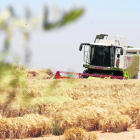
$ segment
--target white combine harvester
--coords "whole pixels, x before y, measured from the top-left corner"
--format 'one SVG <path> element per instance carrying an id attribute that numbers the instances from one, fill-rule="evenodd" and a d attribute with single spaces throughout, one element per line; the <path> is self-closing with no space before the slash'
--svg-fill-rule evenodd
<path id="1" fill-rule="evenodd" d="M 92 43 L 81 43 L 79 50 L 81 51 L 83 47 L 84 49 L 84 60 L 85 64 L 82 65 L 87 69 L 82 73 L 77 73 L 58 71 L 56 73 L 55 78 L 101 78 L 120 79 L 136 79 L 138 78 L 138 74 L 140 67 L 140 57 L 139 52 L 140 54 L 140 48 L 134 48 L 130 46 L 127 45 L 127 38 L 123 36 L 115 36 L 115 40 L 112 40 L 108 39 L 108 35 L 104 34 L 101 34 L 96 36 L 95 41 Z"/>

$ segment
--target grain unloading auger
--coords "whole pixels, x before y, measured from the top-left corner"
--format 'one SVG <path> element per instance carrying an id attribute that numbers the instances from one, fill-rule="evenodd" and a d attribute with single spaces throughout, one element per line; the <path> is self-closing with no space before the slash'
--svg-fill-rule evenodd
<path id="1" fill-rule="evenodd" d="M 58 79 L 77 78 L 82 79 L 80 78 L 97 79 L 101 78 L 106 79 L 136 79 L 138 78 L 138 74 L 140 67 L 140 57 L 139 52 L 140 54 L 140 48 L 133 48 L 132 46 L 128 46 L 126 37 L 122 36 L 115 36 L 115 40 L 112 40 L 108 39 L 108 35 L 104 34 L 101 34 L 96 36 L 95 41 L 92 43 L 81 43 L 79 49 L 81 52 L 84 47 L 84 60 L 85 64 L 83 64 L 83 67 L 87 68 L 82 72 L 84 73 L 75 73 L 71 72 L 57 71 L 54 77 L 54 78 Z"/>

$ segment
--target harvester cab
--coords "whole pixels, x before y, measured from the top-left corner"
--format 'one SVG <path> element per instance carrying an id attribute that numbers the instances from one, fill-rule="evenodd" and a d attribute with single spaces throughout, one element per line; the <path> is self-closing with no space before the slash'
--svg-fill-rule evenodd
<path id="1" fill-rule="evenodd" d="M 96 35 L 94 42 L 90 43 L 81 43 L 79 49 L 81 52 L 84 48 L 84 61 L 83 67 L 87 68 L 81 73 L 63 72 L 57 71 L 55 77 L 56 78 L 88 78 L 92 79 L 99 78 L 121 79 L 137 79 L 140 65 L 140 58 L 139 56 L 140 48 L 134 48 L 130 46 L 127 45 L 127 38 L 123 36 L 119 36 L 117 35 L 115 36 L 115 40 L 112 40 L 108 39 L 108 35 L 106 34 L 99 34 L 101 35 Z"/>

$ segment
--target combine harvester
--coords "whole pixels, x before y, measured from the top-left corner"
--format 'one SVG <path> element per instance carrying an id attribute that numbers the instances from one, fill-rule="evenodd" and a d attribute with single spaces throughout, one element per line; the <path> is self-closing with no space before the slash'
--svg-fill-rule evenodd
<path id="1" fill-rule="evenodd" d="M 85 64 L 83 64 L 83 67 L 87 68 L 82 72 L 84 73 L 77 73 L 71 72 L 57 71 L 54 77 L 56 79 L 79 78 L 98 79 L 100 78 L 107 79 L 138 79 L 138 74 L 140 67 L 140 57 L 139 52 L 140 54 L 140 48 L 133 48 L 132 46 L 128 46 L 127 43 L 127 38 L 123 36 L 115 36 L 115 40 L 112 40 L 108 39 L 108 35 L 104 34 L 101 34 L 96 36 L 95 41 L 92 43 L 81 43 L 79 49 L 81 52 L 84 47 L 84 60 Z"/>

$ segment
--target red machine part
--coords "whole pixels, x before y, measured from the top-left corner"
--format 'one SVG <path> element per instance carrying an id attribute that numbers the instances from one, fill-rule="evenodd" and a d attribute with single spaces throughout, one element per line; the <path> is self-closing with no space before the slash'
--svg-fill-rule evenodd
<path id="1" fill-rule="evenodd" d="M 57 71 L 55 75 L 55 79 L 70 79 L 68 78 L 82 79 L 82 76 L 86 76 L 97 77 L 103 79 L 106 77 L 110 77 L 110 79 L 128 79 L 122 76 L 116 76 L 106 75 L 96 74 L 82 73 L 69 72 L 63 71 Z"/>

